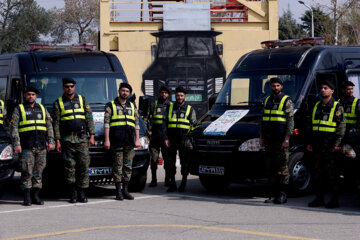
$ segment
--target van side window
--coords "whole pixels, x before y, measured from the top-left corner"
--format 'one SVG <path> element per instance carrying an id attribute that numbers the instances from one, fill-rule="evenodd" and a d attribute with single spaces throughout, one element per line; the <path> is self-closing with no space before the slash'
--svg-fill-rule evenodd
<path id="1" fill-rule="evenodd" d="M 7 78 L 5 77 L 0 77 L 0 99 L 4 100 L 6 96 L 6 90 L 7 82 Z"/>
<path id="2" fill-rule="evenodd" d="M 355 73 L 350 73 L 347 75 L 348 81 L 350 81 L 355 84 L 354 89 L 354 96 L 358 98 L 360 97 L 360 71 L 359 73 L 353 72 Z"/>

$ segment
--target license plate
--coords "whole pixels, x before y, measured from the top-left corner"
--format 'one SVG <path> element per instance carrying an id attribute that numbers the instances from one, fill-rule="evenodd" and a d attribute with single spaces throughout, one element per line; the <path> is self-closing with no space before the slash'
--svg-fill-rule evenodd
<path id="1" fill-rule="evenodd" d="M 199 173 L 202 174 L 219 175 L 224 175 L 225 169 L 224 167 L 214 166 L 206 166 L 200 165 L 199 168 Z"/>
<path id="2" fill-rule="evenodd" d="M 92 176 L 110 175 L 112 174 L 112 168 L 110 167 L 100 167 L 96 168 L 89 168 L 89 175 Z"/>

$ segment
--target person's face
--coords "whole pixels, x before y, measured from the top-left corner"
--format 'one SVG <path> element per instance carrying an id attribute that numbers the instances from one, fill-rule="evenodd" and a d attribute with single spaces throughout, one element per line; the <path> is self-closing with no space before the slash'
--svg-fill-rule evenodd
<path id="1" fill-rule="evenodd" d="M 128 99 L 127 98 L 130 94 L 130 90 L 127 88 L 124 87 L 119 89 L 119 94 L 120 98 L 124 99 Z"/>
<path id="2" fill-rule="evenodd" d="M 283 86 L 279 83 L 271 83 L 270 88 L 274 95 L 279 95 L 281 92 L 283 88 Z"/>
<path id="3" fill-rule="evenodd" d="M 321 94 L 322 98 L 326 98 L 331 97 L 334 92 L 334 90 L 333 90 L 327 85 L 323 84 L 322 86 L 321 84 L 320 92 L 320 96 Z"/>
<path id="4" fill-rule="evenodd" d="M 37 94 L 33 92 L 26 92 L 25 94 L 24 92 L 24 97 L 27 102 L 31 104 L 35 102 L 37 97 Z"/>
<path id="5" fill-rule="evenodd" d="M 169 96 L 169 93 L 166 91 L 161 91 L 160 93 L 160 97 L 161 97 L 163 101 L 167 100 Z"/>
<path id="6" fill-rule="evenodd" d="M 176 102 L 181 105 L 183 103 L 184 103 L 186 96 L 186 94 L 182 92 L 178 92 L 175 94 Z"/>
<path id="7" fill-rule="evenodd" d="M 352 97 L 354 92 L 354 87 L 352 86 L 347 86 L 343 91 L 345 96 L 348 97 Z"/>
<path id="8" fill-rule="evenodd" d="M 66 95 L 73 95 L 75 92 L 75 84 L 71 83 L 68 83 L 63 85 L 63 90 L 65 94 L 66 92 Z"/>

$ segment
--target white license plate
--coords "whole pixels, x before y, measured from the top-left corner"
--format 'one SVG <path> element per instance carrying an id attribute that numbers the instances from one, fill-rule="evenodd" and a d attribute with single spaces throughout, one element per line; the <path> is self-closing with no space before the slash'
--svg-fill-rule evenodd
<path id="1" fill-rule="evenodd" d="M 110 175 L 112 174 L 112 167 L 98 167 L 96 168 L 89 168 L 89 175 L 92 176 Z"/>
<path id="2" fill-rule="evenodd" d="M 199 173 L 202 174 L 219 175 L 224 175 L 225 169 L 224 167 L 214 166 L 208 166 L 200 165 L 199 168 Z"/>

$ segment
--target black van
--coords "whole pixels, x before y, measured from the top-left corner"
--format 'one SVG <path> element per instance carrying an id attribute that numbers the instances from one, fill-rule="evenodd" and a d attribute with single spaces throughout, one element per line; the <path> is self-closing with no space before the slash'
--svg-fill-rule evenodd
<path id="1" fill-rule="evenodd" d="M 352 81 L 355 85 L 355 96 L 360 98 L 360 47 L 316 46 L 316 45 L 324 39 L 314 38 L 294 41 L 295 46 L 274 48 L 280 41 L 268 41 L 263 44 L 268 48 L 249 52 L 240 58 L 229 75 L 221 91 L 217 97 L 210 111 L 200 119 L 200 126 L 188 138 L 188 148 L 192 149 L 191 173 L 199 176 L 200 180 L 204 187 L 210 190 L 224 189 L 231 183 L 255 181 L 266 177 L 265 163 L 262 154 L 263 149 L 259 144 L 259 135 L 264 99 L 271 94 L 269 79 L 273 77 L 278 77 L 284 81 L 283 91 L 293 99 L 295 110 L 295 127 L 293 136 L 290 141 L 290 156 L 289 167 L 292 189 L 299 192 L 308 191 L 311 180 L 311 176 L 306 159 L 306 138 L 311 117 L 311 111 L 314 104 L 318 99 L 319 90 L 316 81 L 318 75 L 330 76 L 336 87 L 334 98 L 338 99 L 341 93 L 339 88 L 344 80 Z M 305 46 L 302 44 L 311 44 L 315 46 Z"/>
<path id="2" fill-rule="evenodd" d="M 82 51 L 74 47 L 70 50 L 66 49 L 60 50 L 50 51 L 51 46 L 33 44 L 30 51 L 11 54 L 0 55 L 0 97 L 6 101 L 9 119 L 16 104 L 23 102 L 23 90 L 25 86 L 33 86 L 40 90 L 37 101 L 45 106 L 51 114 L 53 102 L 63 94 L 62 85 L 62 77 L 72 77 L 77 83 L 75 92 L 86 97 L 92 108 L 96 131 L 95 140 L 95 146 L 90 147 L 91 162 L 89 171 L 90 177 L 90 181 L 95 184 L 99 184 L 110 183 L 112 179 L 112 163 L 110 153 L 103 148 L 104 136 L 104 107 L 107 102 L 111 101 L 118 96 L 118 88 L 121 82 L 128 82 L 125 73 L 119 61 L 115 55 L 100 51 L 90 51 L 87 45 L 79 45 Z M 146 126 L 140 118 L 140 139 L 142 147 L 135 149 L 136 154 L 133 163 L 133 174 L 129 186 L 133 191 L 140 191 L 145 187 L 148 167 L 150 157 L 148 149 L 148 139 L 146 135 Z M 56 151 L 51 151 L 48 155 L 47 167 L 44 173 L 44 185 L 62 182 L 63 178 L 62 172 L 64 168 L 60 155 Z M 131 97 L 135 101 L 135 95 Z"/>

